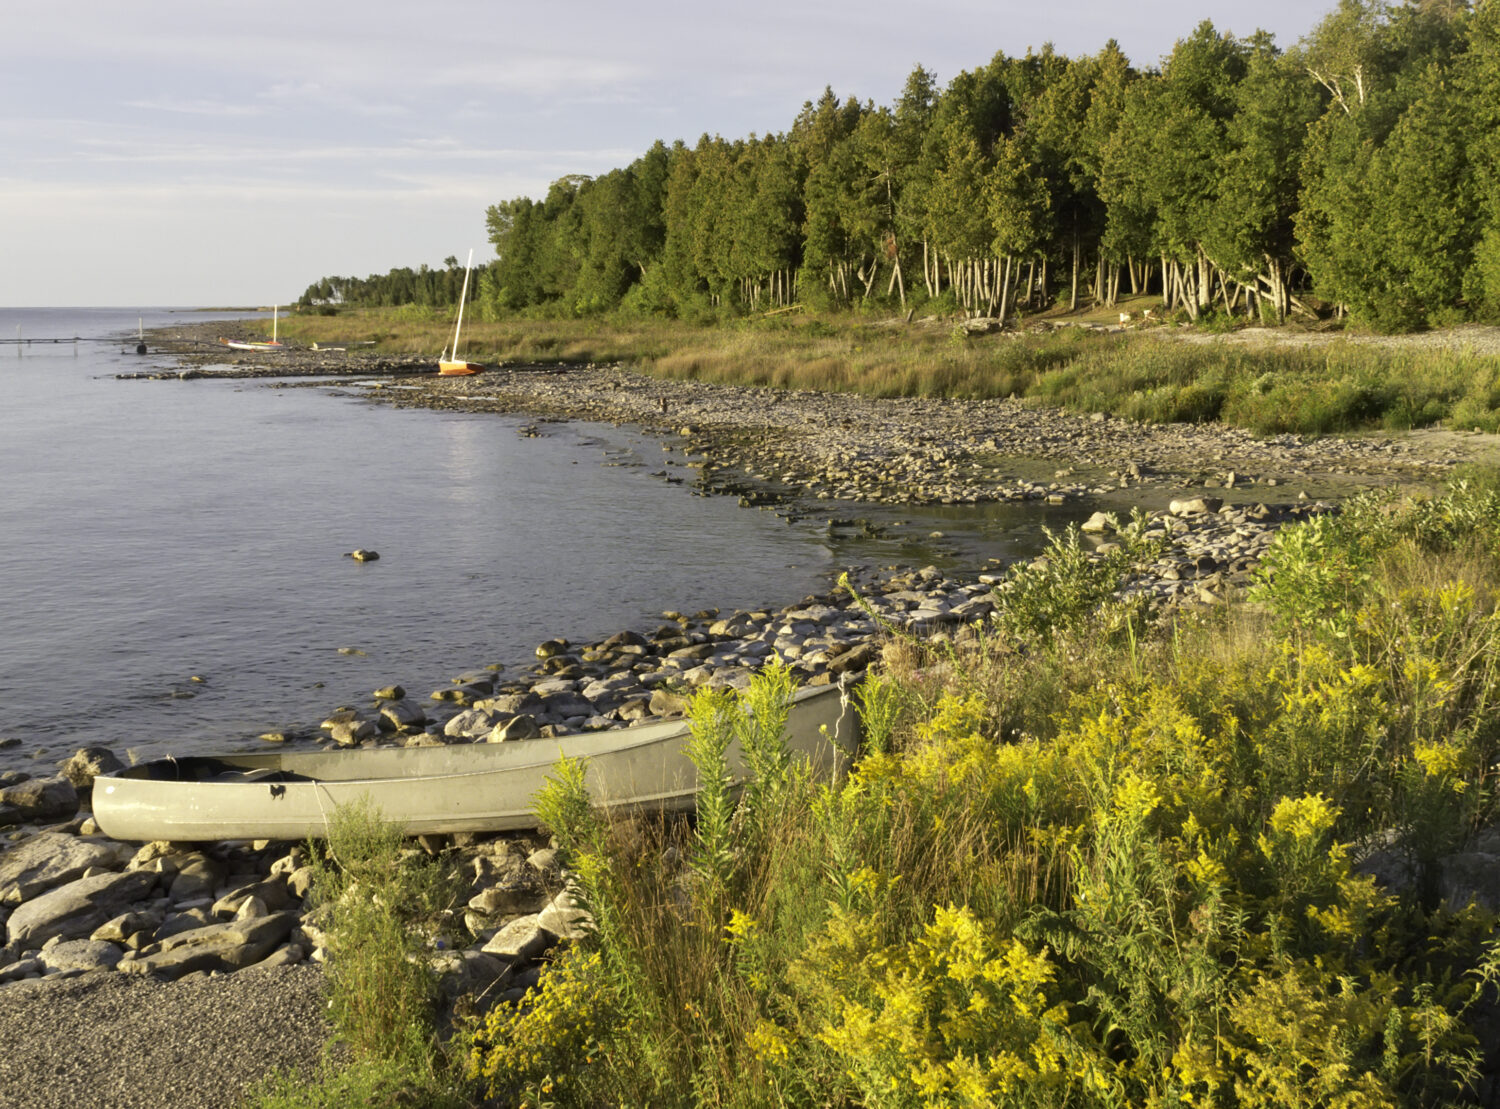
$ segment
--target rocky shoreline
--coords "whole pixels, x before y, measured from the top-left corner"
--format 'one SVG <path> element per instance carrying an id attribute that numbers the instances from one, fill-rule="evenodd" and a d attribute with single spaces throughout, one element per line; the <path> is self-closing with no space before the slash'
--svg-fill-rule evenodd
<path id="1" fill-rule="evenodd" d="M 295 351 L 273 355 L 206 352 L 184 354 L 186 370 L 142 375 L 346 379 L 373 402 L 525 416 L 521 434 L 542 434 L 545 420 L 579 419 L 636 425 L 687 449 L 702 488 L 799 516 L 829 515 L 840 501 L 968 505 L 1000 500 L 1064 502 L 1086 498 L 1126 511 L 1140 507 L 1160 552 L 1125 587 L 1152 596 L 1160 610 L 1224 604 L 1242 590 L 1280 525 L 1329 509 L 1335 497 L 1369 484 L 1431 485 L 1472 453 L 1463 437 L 1259 438 L 1220 427 L 1159 427 L 1063 414 L 1010 401 L 889 400 L 660 381 L 621 367 L 506 367 L 470 378 L 439 379 L 420 363 L 345 352 Z M 314 995 L 327 941 L 304 908 L 311 877 L 305 847 L 275 843 L 120 844 L 100 835 L 87 810 L 93 778 L 120 762 L 112 752 L 89 747 L 47 776 L 0 774 L 0 1000 L 0 1037 L 17 1048 L 0 1066 L 0 1082 L 28 1105 L 69 1104 L 64 1082 L 34 1046 L 129 981 L 158 1000 L 165 981 L 190 991 L 252 974 L 285 976 L 284 998 L 297 1015 L 280 1014 L 244 1045 L 262 1056 L 260 1070 L 309 1057 L 329 1036 Z M 874 664 L 892 633 L 955 637 L 987 617 L 1004 568 L 964 581 L 929 567 L 863 574 L 854 583 L 861 596 L 834 590 L 779 609 L 665 614 L 657 629 L 628 629 L 597 643 L 540 642 L 534 662 L 513 674 L 470 670 L 423 696 L 394 685 L 372 693 L 369 704 L 336 707 L 316 731 L 324 745 L 508 742 L 676 715 L 699 686 L 740 687 L 771 656 L 784 660 L 805 685 L 856 677 Z M 536 835 L 424 837 L 420 845 L 469 877 L 463 925 L 475 942 L 431 953 L 450 1003 L 473 1007 L 525 995 L 547 950 L 574 937 L 579 924 L 550 846 Z M 1116 523 L 1100 512 L 1083 529 L 1103 548 Z M 237 1095 L 207 1076 L 202 1104 L 221 1104 Z M 169 1032 L 145 1052 L 176 1052 Z"/>

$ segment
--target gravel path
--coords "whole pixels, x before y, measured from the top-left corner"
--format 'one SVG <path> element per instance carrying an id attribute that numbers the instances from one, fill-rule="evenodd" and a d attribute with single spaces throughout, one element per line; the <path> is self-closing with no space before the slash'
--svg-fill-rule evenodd
<path id="1" fill-rule="evenodd" d="M 169 983 L 119 974 L 102 973 L 63 980 L 36 980 L 7 986 L 0 996 L 0 1101 L 9 1109 L 215 1109 L 238 1104 L 245 1089 L 276 1068 L 309 1069 L 317 1063 L 330 1037 L 320 968 L 302 965 L 248 970 L 229 975 L 195 976 Z"/>

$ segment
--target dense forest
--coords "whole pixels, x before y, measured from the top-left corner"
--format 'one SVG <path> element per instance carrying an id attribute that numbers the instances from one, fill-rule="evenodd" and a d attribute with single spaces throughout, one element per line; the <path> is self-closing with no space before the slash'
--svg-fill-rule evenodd
<path id="1" fill-rule="evenodd" d="M 839 97 L 829 88 L 781 133 L 732 140 L 704 135 L 694 146 L 657 142 L 629 166 L 599 176 L 564 176 L 539 200 L 521 196 L 490 207 L 486 222 L 497 256 L 476 282 L 476 310 L 492 319 L 516 313 L 573 316 L 615 311 L 693 318 L 770 310 L 798 303 L 821 309 L 909 310 L 921 304 L 1007 319 L 1020 310 L 1112 303 L 1122 294 L 1158 294 L 1168 310 L 1285 320 L 1290 314 L 1339 314 L 1382 329 L 1406 329 L 1500 315 L 1500 0 L 1341 1 L 1302 42 L 1282 50 L 1266 32 L 1239 39 L 1204 22 L 1177 43 L 1158 68 L 1136 68 L 1112 40 L 1092 56 L 1068 58 L 1047 47 L 960 73 L 945 86 L 919 65 L 889 108 Z M 304 294 L 304 302 L 396 303 L 410 270 L 363 282 L 327 279 Z M 425 286 L 412 274 L 413 300 L 455 284 L 450 272 Z"/>

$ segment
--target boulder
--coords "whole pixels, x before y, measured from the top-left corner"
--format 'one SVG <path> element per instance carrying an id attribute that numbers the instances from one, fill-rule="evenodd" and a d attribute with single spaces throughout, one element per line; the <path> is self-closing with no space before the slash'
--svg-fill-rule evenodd
<path id="1" fill-rule="evenodd" d="M 532 715 L 521 713 L 502 723 L 496 725 L 487 736 L 487 741 L 492 743 L 539 738 L 541 733 L 537 722 Z"/>
<path id="2" fill-rule="evenodd" d="M 226 867 L 222 862 L 199 852 L 193 852 L 182 857 L 178 863 L 176 876 L 170 881 L 169 894 L 175 901 L 183 902 L 195 899 L 213 896 L 225 877 Z"/>
<path id="3" fill-rule="evenodd" d="M 79 879 L 24 902 L 13 912 L 6 923 L 9 942 L 27 949 L 40 946 L 42 942 L 54 936 L 69 939 L 86 937 L 102 924 L 148 894 L 157 883 L 157 874 L 142 870 L 119 873 L 105 873 Z"/>
<path id="4" fill-rule="evenodd" d="M 547 904 L 547 895 L 531 884 L 517 885 L 505 884 L 488 887 L 474 895 L 468 902 L 468 907 L 478 913 L 488 916 L 535 912 Z"/>
<path id="5" fill-rule="evenodd" d="M 158 942 L 174 936 L 199 929 L 216 923 L 208 906 L 201 905 L 182 910 L 164 920 L 155 930 L 155 938 Z"/>
<path id="6" fill-rule="evenodd" d="M 647 641 L 639 632 L 627 630 L 616 633 L 600 644 L 601 649 L 610 650 L 616 650 L 622 647 L 631 646 L 641 647 L 646 645 Z"/>
<path id="7" fill-rule="evenodd" d="M 650 709 L 652 714 L 658 716 L 668 716 L 679 715 L 687 711 L 689 697 L 682 694 L 672 692 L 666 689 L 658 688 L 653 691 L 650 700 Z"/>
<path id="8" fill-rule="evenodd" d="M 482 951 L 515 962 L 527 962 L 541 955 L 552 942 L 551 936 L 540 927 L 538 915 L 527 915 L 512 921 L 503 927 L 483 945 Z"/>
<path id="9" fill-rule="evenodd" d="M 378 738 L 381 733 L 379 726 L 372 720 L 353 719 L 334 722 L 329 728 L 330 737 L 341 746 L 356 746 L 364 742 Z"/>
<path id="10" fill-rule="evenodd" d="M 69 820 L 78 812 L 79 800 L 77 790 L 67 778 L 59 776 L 47 778 L 34 778 L 0 789 L 0 804 L 15 807 L 24 820 L 45 822 Z"/>
<path id="11" fill-rule="evenodd" d="M 130 973 L 174 979 L 195 971 L 232 970 L 244 968 L 264 959 L 286 940 L 297 921 L 297 913 L 285 912 L 256 918 L 209 925 L 170 936 L 156 945 L 156 950 L 145 953 L 122 968 Z"/>
<path id="12" fill-rule="evenodd" d="M 836 656 L 828 665 L 828 672 L 836 676 L 851 673 L 863 672 L 880 658 L 880 647 L 875 641 L 866 641 Z"/>
<path id="13" fill-rule="evenodd" d="M 122 958 L 123 950 L 113 943 L 90 939 L 78 939 L 61 942 L 46 948 L 38 956 L 43 965 L 50 971 L 85 972 L 103 970 L 113 970 Z"/>
<path id="14" fill-rule="evenodd" d="M 510 965 L 504 959 L 477 949 L 440 951 L 430 958 L 430 966 L 438 976 L 441 993 L 450 1002 L 465 994 L 483 994 L 489 992 L 510 971 Z"/>
<path id="15" fill-rule="evenodd" d="M 0 855 L 0 902 L 29 900 L 48 890 L 79 879 L 90 869 L 111 869 L 123 866 L 126 860 L 120 856 L 130 849 L 116 842 L 86 839 L 64 833 L 48 831 L 32 836 Z"/>
<path id="16" fill-rule="evenodd" d="M 591 916 L 574 898 L 569 891 L 565 890 L 558 893 L 536 918 L 539 928 L 558 940 L 578 940 L 594 931 L 594 923 Z"/>
<path id="17" fill-rule="evenodd" d="M 278 947 L 268 956 L 255 964 L 255 968 L 268 968 L 293 965 L 303 962 L 307 957 L 307 953 L 300 945 L 293 943 L 287 943 Z"/>
<path id="18" fill-rule="evenodd" d="M 542 702 L 540 697 L 529 690 L 523 693 L 500 694 L 476 703 L 475 708 L 492 710 L 498 713 L 512 715 L 531 711 L 540 707 Z"/>
<path id="19" fill-rule="evenodd" d="M 22 959 L 0 968 L 0 985 L 22 980 L 38 978 L 43 974 L 46 968 L 39 958 L 30 957 Z"/>
<path id="20" fill-rule="evenodd" d="M 1470 851 L 1450 855 L 1442 859 L 1437 866 L 1437 884 L 1440 897 L 1456 910 L 1474 902 L 1487 912 L 1494 913 L 1500 910 L 1500 856 L 1482 851 Z"/>
<path id="21" fill-rule="evenodd" d="M 586 717 L 594 713 L 594 705 L 572 692 L 560 692 L 544 698 L 540 711 L 554 721 L 565 720 L 571 717 Z"/>
<path id="22" fill-rule="evenodd" d="M 292 905 L 293 897 L 284 878 L 272 878 L 267 880 L 239 887 L 216 901 L 211 909 L 215 916 L 235 916 L 248 901 L 257 900 L 270 911 L 279 911 Z"/>
<path id="23" fill-rule="evenodd" d="M 129 911 L 107 921 L 92 932 L 88 938 L 97 941 L 105 941 L 122 945 L 140 946 L 139 942 L 132 942 L 135 938 L 144 934 L 151 939 L 155 931 L 163 923 L 164 915 L 161 911 Z"/>
<path id="24" fill-rule="evenodd" d="M 631 722 L 641 721 L 651 716 L 651 701 L 649 697 L 632 697 L 621 703 L 615 711 L 615 715 L 622 721 Z"/>
<path id="25" fill-rule="evenodd" d="M 1221 498 L 1211 496 L 1173 500 L 1169 503 L 1169 512 L 1175 516 L 1182 516 L 1215 513 L 1222 507 L 1223 503 Z"/>
<path id="26" fill-rule="evenodd" d="M 451 738 L 474 738 L 486 735 L 492 731 L 499 719 L 499 714 L 489 709 L 470 708 L 455 715 L 444 725 L 443 734 Z"/>
<path id="27" fill-rule="evenodd" d="M 418 705 L 404 699 L 381 704 L 380 715 L 397 729 L 420 728 L 426 724 L 427 720 L 424 710 Z"/>

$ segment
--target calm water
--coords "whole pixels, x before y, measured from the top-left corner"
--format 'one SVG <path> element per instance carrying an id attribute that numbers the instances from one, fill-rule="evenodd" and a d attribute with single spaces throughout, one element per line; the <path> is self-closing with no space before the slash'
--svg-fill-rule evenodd
<path id="1" fill-rule="evenodd" d="M 650 476 L 678 457 L 630 431 L 588 424 L 552 425 L 540 440 L 519 437 L 520 419 L 394 410 L 326 389 L 284 388 L 258 381 L 117 381 L 114 373 L 147 369 L 167 359 L 132 352 L 138 316 L 148 329 L 205 317 L 160 309 L 0 309 L 0 339 L 77 335 L 95 341 L 56 346 L 0 344 L 0 736 L 23 741 L 0 754 L 0 767 L 30 768 L 92 742 L 147 755 L 243 746 L 261 731 L 310 725 L 341 703 L 368 701 L 369 690 L 398 681 L 421 699 L 459 672 L 491 663 L 524 664 L 537 642 L 558 634 L 578 641 L 659 624 L 661 611 L 785 604 L 818 590 L 844 565 L 1030 552 L 1043 516 L 1013 509 L 904 516 L 888 540 L 831 541 L 821 520 L 796 524 Z M 381 560 L 361 565 L 343 555 L 359 546 L 379 551 Z M 934 527 L 949 535 L 935 551 L 926 538 Z"/>

